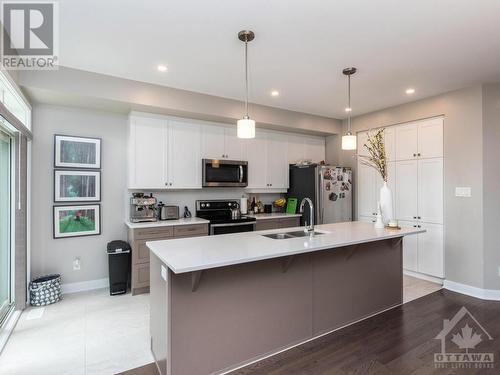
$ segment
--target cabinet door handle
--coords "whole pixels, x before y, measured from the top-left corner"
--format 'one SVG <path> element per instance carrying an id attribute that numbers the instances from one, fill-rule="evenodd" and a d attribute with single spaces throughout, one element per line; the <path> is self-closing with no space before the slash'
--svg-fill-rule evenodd
<path id="1" fill-rule="evenodd" d="M 413 219 L 417 219 L 417 217 L 415 216 L 413 216 Z"/>
<path id="2" fill-rule="evenodd" d="M 417 225 L 413 225 L 413 227 L 417 227 Z"/>
<path id="3" fill-rule="evenodd" d="M 414 152 L 413 157 L 416 157 L 418 155 L 415 153 Z"/>
<path id="4" fill-rule="evenodd" d="M 421 217 L 419 216 L 416 218 L 421 219 Z"/>
<path id="5" fill-rule="evenodd" d="M 421 153 L 416 154 L 419 156 L 421 156 Z"/>

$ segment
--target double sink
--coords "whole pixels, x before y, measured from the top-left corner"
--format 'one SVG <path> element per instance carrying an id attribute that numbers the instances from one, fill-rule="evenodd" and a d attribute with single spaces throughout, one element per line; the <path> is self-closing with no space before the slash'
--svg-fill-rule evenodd
<path id="1" fill-rule="evenodd" d="M 297 231 L 291 231 L 293 232 L 275 233 L 268 234 L 262 235 L 262 236 L 273 239 L 285 239 L 296 238 L 307 237 L 311 237 L 324 234 L 323 232 L 311 231 L 313 232 Z"/>

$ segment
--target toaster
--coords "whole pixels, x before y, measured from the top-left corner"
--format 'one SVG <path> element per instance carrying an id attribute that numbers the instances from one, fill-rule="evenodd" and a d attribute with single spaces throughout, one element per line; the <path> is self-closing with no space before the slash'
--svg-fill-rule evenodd
<path id="1" fill-rule="evenodd" d="M 179 206 L 169 205 L 162 205 L 157 208 L 159 208 L 158 217 L 159 220 L 172 220 L 179 219 Z"/>

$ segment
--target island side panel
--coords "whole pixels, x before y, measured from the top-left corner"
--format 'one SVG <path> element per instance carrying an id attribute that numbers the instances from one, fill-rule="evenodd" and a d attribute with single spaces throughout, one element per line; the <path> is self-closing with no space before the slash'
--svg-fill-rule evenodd
<path id="1" fill-rule="evenodd" d="M 168 333 L 168 282 L 161 276 L 161 267 L 165 266 L 155 254 L 151 252 L 150 257 L 150 324 L 151 350 L 161 375 L 166 375 L 169 373 L 167 369 L 168 343 L 169 338 Z M 170 276 L 168 268 L 165 268 L 167 281 Z"/>
<path id="2" fill-rule="evenodd" d="M 197 374 L 207 374 L 235 367 L 311 337 L 312 333 L 312 316 L 311 265 L 309 255 L 301 255 L 294 258 L 287 271 L 282 272 L 288 258 L 281 258 L 207 270 L 203 271 L 198 289 L 193 293 L 191 274 L 172 274 L 171 285 L 171 341 L 172 375 Z"/>
<path id="3" fill-rule="evenodd" d="M 390 239 L 341 248 L 331 251 L 320 251 L 312 254 L 313 280 L 313 336 L 327 332 L 402 303 L 403 296 L 402 253 L 402 242 L 397 239 Z"/>

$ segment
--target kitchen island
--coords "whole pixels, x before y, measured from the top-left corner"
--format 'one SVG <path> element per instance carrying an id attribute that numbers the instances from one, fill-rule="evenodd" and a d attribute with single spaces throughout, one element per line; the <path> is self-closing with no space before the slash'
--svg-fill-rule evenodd
<path id="1" fill-rule="evenodd" d="M 165 375 L 185 375 L 223 373 L 304 342 L 402 303 L 402 240 L 404 236 L 423 232 L 420 228 L 376 229 L 372 224 L 359 222 L 317 225 L 318 234 L 313 237 L 299 237 L 303 228 L 297 228 L 148 242 L 151 253 L 150 261 L 151 295 L 151 348 L 160 372 Z M 296 237 L 274 234 L 297 231 Z M 287 238 L 277 239 L 264 236 L 268 234 Z"/>

